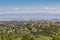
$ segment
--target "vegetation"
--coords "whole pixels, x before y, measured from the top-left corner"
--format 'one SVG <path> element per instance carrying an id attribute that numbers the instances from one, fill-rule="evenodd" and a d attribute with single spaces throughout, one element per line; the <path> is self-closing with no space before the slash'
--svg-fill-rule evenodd
<path id="1" fill-rule="evenodd" d="M 54 23 L 50 22 L 40 22 L 32 23 L 28 22 L 30 23 L 26 22 L 28 23 L 16 24 L 12 24 L 14 23 L 9 24 L 11 23 L 0 24 L 0 40 L 60 40 L 60 23 L 56 22 L 57 23 L 53 22 Z"/>
<path id="2" fill-rule="evenodd" d="M 34 37 L 33 36 L 29 34 L 25 34 L 21 40 L 34 40 Z"/>

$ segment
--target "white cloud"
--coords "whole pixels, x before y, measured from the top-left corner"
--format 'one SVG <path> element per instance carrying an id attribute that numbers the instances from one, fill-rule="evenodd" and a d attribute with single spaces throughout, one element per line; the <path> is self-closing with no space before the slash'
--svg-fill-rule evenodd
<path id="1" fill-rule="evenodd" d="M 9 13 L 7 14 L 12 13 L 50 13 L 55 14 L 60 13 L 60 8 L 49 7 L 46 7 L 42 8 L 29 8 L 25 9 L 17 8 L 10 9 L 0 10 L 0 14 L 3 13 L 4 14 L 5 13 Z"/>
<path id="2" fill-rule="evenodd" d="M 60 13 L 60 8 L 48 7 L 44 7 L 46 8 L 43 8 L 42 12 L 47 13 L 53 13 L 51 14 L 55 13 L 54 14 Z"/>
<path id="3" fill-rule="evenodd" d="M 19 8 L 12 8 L 15 10 L 21 9 Z"/>

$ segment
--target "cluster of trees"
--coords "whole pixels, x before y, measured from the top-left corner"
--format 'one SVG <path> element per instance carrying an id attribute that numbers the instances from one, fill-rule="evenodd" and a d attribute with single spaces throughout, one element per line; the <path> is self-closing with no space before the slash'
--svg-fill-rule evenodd
<path id="1" fill-rule="evenodd" d="M 57 25 L 51 24 L 46 24 L 48 23 L 42 24 L 44 23 L 40 24 L 42 23 L 25 23 L 27 24 L 24 23 L 22 24 L 18 24 L 20 25 L 16 24 L 15 25 L 13 24 L 7 24 L 9 25 L 5 24 L 0 24 L 0 40 L 60 40 L 60 25 L 56 24 Z"/>

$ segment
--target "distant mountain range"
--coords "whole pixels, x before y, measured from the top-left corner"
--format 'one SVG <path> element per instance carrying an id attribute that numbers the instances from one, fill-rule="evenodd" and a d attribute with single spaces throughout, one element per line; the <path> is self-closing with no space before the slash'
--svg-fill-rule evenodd
<path id="1" fill-rule="evenodd" d="M 9 20 L 7 21 L 13 20 L 17 20 L 28 19 L 26 20 L 31 19 L 60 19 L 60 14 L 56 14 L 44 13 L 31 13 L 21 14 L 23 13 L 16 14 L 18 13 L 12 14 L 13 13 L 9 14 L 0 14 L 0 21 Z"/>

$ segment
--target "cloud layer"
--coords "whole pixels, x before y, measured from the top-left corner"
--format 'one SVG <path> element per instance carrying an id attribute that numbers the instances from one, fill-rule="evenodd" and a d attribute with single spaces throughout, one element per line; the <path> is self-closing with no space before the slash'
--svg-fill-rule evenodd
<path id="1" fill-rule="evenodd" d="M 2 14 L 9 13 L 7 14 L 11 13 L 15 13 L 13 14 L 18 13 L 25 13 L 23 14 L 28 13 L 50 13 L 55 14 L 59 13 L 60 15 L 60 8 L 47 7 L 43 7 L 45 8 L 30 8 L 24 9 L 18 8 L 6 9 L 0 10 L 0 14 Z"/>

